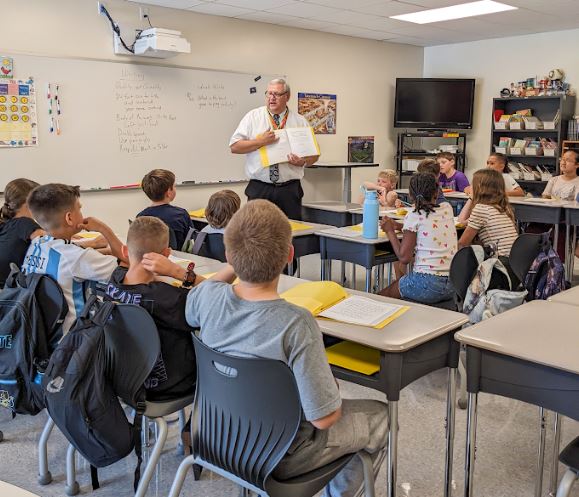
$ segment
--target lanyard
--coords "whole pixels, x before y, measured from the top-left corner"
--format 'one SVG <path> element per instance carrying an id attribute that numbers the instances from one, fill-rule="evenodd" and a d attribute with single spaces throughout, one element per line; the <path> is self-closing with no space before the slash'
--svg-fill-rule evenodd
<path id="1" fill-rule="evenodd" d="M 289 114 L 289 110 L 286 109 L 286 111 L 285 115 L 283 119 L 278 126 L 270 113 L 266 109 L 266 112 L 268 116 L 273 129 L 275 130 L 284 128 Z"/>

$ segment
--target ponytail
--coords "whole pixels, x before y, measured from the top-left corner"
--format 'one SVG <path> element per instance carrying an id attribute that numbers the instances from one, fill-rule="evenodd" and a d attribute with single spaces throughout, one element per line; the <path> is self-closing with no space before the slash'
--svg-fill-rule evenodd
<path id="1" fill-rule="evenodd" d="M 437 192 L 438 184 L 436 179 L 432 174 L 426 173 L 416 173 L 411 178 L 409 188 L 410 197 L 414 199 L 415 207 L 414 212 L 419 213 L 424 212 L 427 218 L 430 213 L 436 212 L 435 211 L 436 204 L 434 200 Z"/>

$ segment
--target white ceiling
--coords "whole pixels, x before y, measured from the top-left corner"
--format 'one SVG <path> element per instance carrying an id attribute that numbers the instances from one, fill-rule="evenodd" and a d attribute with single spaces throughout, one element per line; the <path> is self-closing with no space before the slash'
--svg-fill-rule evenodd
<path id="1" fill-rule="evenodd" d="M 518 7 L 518 10 L 463 19 L 421 25 L 390 19 L 389 16 L 410 13 L 426 9 L 465 3 L 473 0 L 275 0 L 128 0 L 133 2 L 187 10 L 200 13 L 262 22 L 370 39 L 421 46 L 429 46 L 486 39 L 579 28 L 579 0 L 498 0 L 504 3 Z"/>

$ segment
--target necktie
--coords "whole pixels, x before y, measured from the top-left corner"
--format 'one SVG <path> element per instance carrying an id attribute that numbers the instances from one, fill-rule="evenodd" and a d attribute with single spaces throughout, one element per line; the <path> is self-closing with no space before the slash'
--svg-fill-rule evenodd
<path id="1" fill-rule="evenodd" d="M 270 182 L 275 183 L 279 182 L 279 165 L 277 164 L 272 164 L 269 169 Z M 276 127 L 279 127 L 280 121 L 280 115 L 278 114 L 273 114 L 273 119 L 276 125 Z"/>

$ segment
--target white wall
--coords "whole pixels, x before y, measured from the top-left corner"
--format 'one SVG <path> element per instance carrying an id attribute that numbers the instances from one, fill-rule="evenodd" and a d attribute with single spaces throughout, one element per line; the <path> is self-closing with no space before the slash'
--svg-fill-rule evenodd
<path id="1" fill-rule="evenodd" d="M 575 88 L 579 88 L 579 62 L 576 48 L 579 43 L 579 29 L 523 36 L 509 37 L 425 48 L 424 55 L 424 77 L 453 77 L 476 78 L 474 118 L 473 128 L 467 139 L 467 171 L 470 175 L 477 169 L 484 165 L 490 149 L 492 99 L 498 96 L 501 89 L 529 77 L 541 77 L 547 75 L 551 69 L 560 68 L 566 72 L 566 80 Z"/>
<path id="2" fill-rule="evenodd" d="M 154 25 L 182 31 L 192 46 L 192 53 L 166 61 L 181 66 L 273 74 L 286 74 L 295 95 L 299 91 L 334 93 L 338 95 L 337 120 L 338 135 L 318 135 L 323 160 L 345 160 L 347 155 L 347 136 L 352 135 L 376 135 L 375 159 L 384 167 L 394 167 L 395 141 L 391 124 L 393 111 L 393 91 L 396 77 L 418 77 L 422 75 L 423 51 L 421 47 L 386 43 L 298 29 L 198 14 L 184 11 L 150 6 L 149 12 Z M 0 50 L 4 55 L 17 52 L 41 55 L 83 57 L 113 60 L 111 30 L 104 17 L 97 15 L 96 0 L 19 0 L 3 10 L 7 18 L 27 21 L 4 23 L 0 32 Z M 126 232 L 126 220 L 146 205 L 146 198 L 138 191 L 86 194 L 83 199 L 85 214 L 98 215 L 120 233 Z M 306 172 L 304 187 L 306 200 L 337 199 L 341 197 L 341 173 L 337 171 L 312 170 Z M 113 18 L 126 30 L 139 27 L 138 4 L 117 0 L 107 0 L 106 5 Z M 176 204 L 191 208 L 202 207 L 215 188 L 209 187 L 179 188 Z M 361 180 L 374 177 L 375 171 L 359 169 L 353 171 L 353 188 L 355 192 Z M 5 168 L 7 163 L 0 150 L 0 161 Z M 18 176 L 27 176 L 26 171 L 18 171 Z M 241 194 L 244 186 L 233 188 Z M 289 104 L 295 110 L 295 97 Z M 15 55 L 15 69 L 18 70 L 18 59 Z M 231 131 L 235 129 L 237 123 L 231 123 Z"/>

